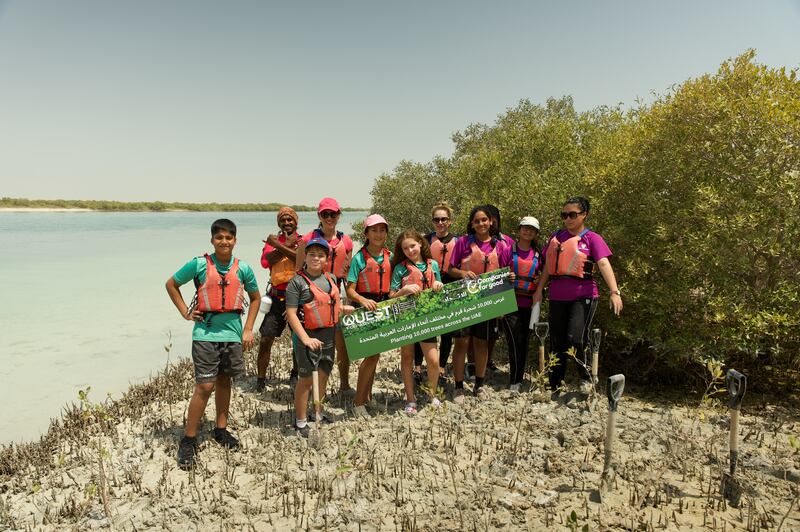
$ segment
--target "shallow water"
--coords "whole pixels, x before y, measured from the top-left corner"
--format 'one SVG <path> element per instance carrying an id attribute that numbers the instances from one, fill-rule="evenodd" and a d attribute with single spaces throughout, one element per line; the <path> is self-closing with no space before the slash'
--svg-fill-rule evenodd
<path id="1" fill-rule="evenodd" d="M 0 264 L 4 308 L 0 313 L 0 350 L 3 362 L 0 366 L 0 395 L 5 399 L 0 414 L 0 443 L 35 439 L 46 430 L 52 417 L 57 417 L 64 405 L 77 400 L 78 391 L 91 385 L 90 400 L 100 401 L 110 394 L 117 396 L 131 383 L 140 382 L 163 368 L 168 359 L 164 347 L 172 333 L 172 359 L 190 355 L 191 325 L 180 317 L 167 296 L 163 283 L 190 258 L 211 250 L 209 227 L 215 218 L 228 217 L 238 225 L 238 241 L 234 254 L 253 266 L 262 292 L 269 274 L 259 264 L 265 235 L 276 232 L 275 213 L 202 213 L 0 212 L 0 246 L 6 257 Z M 316 225 L 316 213 L 300 213 L 300 232 L 306 232 Z M 349 233 L 351 224 L 367 213 L 343 213 L 339 228 Z M 191 297 L 192 289 L 185 286 L 182 291 L 186 301 Z"/>

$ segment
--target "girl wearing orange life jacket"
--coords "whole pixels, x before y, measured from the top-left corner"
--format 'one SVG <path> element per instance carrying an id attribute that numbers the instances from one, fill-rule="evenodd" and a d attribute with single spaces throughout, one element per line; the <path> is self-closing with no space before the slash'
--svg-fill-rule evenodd
<path id="1" fill-rule="evenodd" d="M 377 307 L 376 303 L 388 299 L 390 290 L 391 274 L 391 254 L 385 246 L 388 235 L 388 223 L 380 214 L 372 214 L 364 221 L 364 234 L 365 242 L 362 250 L 354 255 L 351 261 L 347 278 L 347 295 L 354 304 L 373 312 Z M 354 408 L 357 417 L 370 418 L 365 406 L 371 395 L 376 369 L 380 354 L 375 354 L 362 359 L 359 366 Z"/>
<path id="2" fill-rule="evenodd" d="M 337 284 L 344 284 L 352 255 L 353 243 L 349 236 L 337 230 L 337 224 L 341 215 L 341 208 L 335 199 L 327 197 L 321 200 L 318 206 L 319 227 L 304 235 L 302 241 L 298 247 L 296 257 L 296 267 L 299 271 L 304 266 L 305 252 L 304 254 L 305 244 L 313 238 L 322 238 L 326 240 L 331 248 L 323 270 L 330 273 L 336 278 Z M 340 392 L 346 392 L 352 389 L 349 384 L 349 372 L 350 364 L 347 354 L 345 343 L 341 331 L 337 331 L 336 340 L 337 362 L 341 381 Z"/>
<path id="3" fill-rule="evenodd" d="M 541 262 L 537 244 L 539 229 L 539 223 L 537 219 L 527 215 L 521 219 L 519 225 L 518 240 L 512 247 L 512 270 L 515 274 L 514 285 L 518 310 L 514 313 L 506 316 L 506 320 L 510 330 L 507 332 L 509 339 L 510 390 L 518 393 L 523 380 L 527 357 L 530 333 L 529 323 L 531 318 L 532 304 L 532 297 L 536 290 L 541 268 Z"/>
<path id="4" fill-rule="evenodd" d="M 567 350 L 572 347 L 576 349 L 576 353 L 588 364 L 590 355 L 589 332 L 596 309 L 599 296 L 597 284 L 591 275 L 591 263 L 596 264 L 610 292 L 610 305 L 615 314 L 619 315 L 623 307 L 621 296 L 609 259 L 611 251 L 601 236 L 586 228 L 585 223 L 589 213 L 590 205 L 588 199 L 581 197 L 574 197 L 567 200 L 562 207 L 561 215 L 565 228 L 551 235 L 542 253 L 544 268 L 539 284 L 533 296 L 533 303 L 541 301 L 543 289 L 549 285 L 549 316 L 551 351 L 559 358 L 550 375 L 550 387 L 554 390 L 561 386 L 566 370 Z M 582 390 L 591 389 L 590 378 L 583 368 L 578 368 L 583 378 Z"/>
<path id="5" fill-rule="evenodd" d="M 466 235 L 458 239 L 452 255 L 449 273 L 453 278 L 476 279 L 479 274 L 509 266 L 511 262 L 510 248 L 502 241 L 497 239 L 497 231 L 492 224 L 489 211 L 486 206 L 476 206 L 471 211 Z M 483 387 L 488 359 L 488 341 L 498 337 L 497 319 L 490 320 L 471 326 L 468 330 L 474 344 L 476 375 L 474 393 L 479 399 L 488 399 L 488 391 Z M 466 352 L 457 349 L 453 356 L 453 364 L 455 384 L 454 399 L 455 403 L 463 403 L 464 399 L 463 381 L 464 377 L 464 365 Z"/>
<path id="6" fill-rule="evenodd" d="M 443 285 L 437 263 L 432 260 L 430 250 L 426 241 L 416 230 L 406 230 L 397 237 L 394 254 L 390 297 L 414 296 L 427 289 L 441 290 Z M 409 415 L 416 414 L 417 410 L 413 373 L 414 351 L 415 343 L 401 346 L 401 372 L 404 384 L 407 402 L 404 411 Z M 439 371 L 437 348 L 437 336 L 419 342 L 427 362 L 430 405 L 438 409 L 441 403 L 436 396 Z"/>
<path id="7" fill-rule="evenodd" d="M 458 236 L 450 232 L 453 216 L 453 212 L 450 206 L 445 202 L 440 202 L 431 209 L 431 219 L 434 231 L 424 236 L 430 247 L 432 258 L 438 266 L 442 282 L 447 283 L 455 280 L 448 273 L 451 258 Z M 439 347 L 439 387 L 443 389 L 446 384 L 446 368 L 451 349 L 455 338 L 456 348 L 466 352 L 468 341 L 468 330 L 458 330 L 448 333 L 442 334 Z M 421 345 L 415 343 L 414 374 L 414 379 L 417 384 L 421 383 L 422 377 L 422 369 L 421 365 L 424 357 Z"/>
<path id="8" fill-rule="evenodd" d="M 307 408 L 309 393 L 313 385 L 313 371 L 319 370 L 319 381 L 320 397 L 324 397 L 328 377 L 333 366 L 336 326 L 339 320 L 340 313 L 352 313 L 355 309 L 348 305 L 342 305 L 335 278 L 323 269 L 330 253 L 330 246 L 324 238 L 313 238 L 306 244 L 305 268 L 289 281 L 286 290 L 286 318 L 293 332 L 293 343 L 299 377 L 295 389 L 295 406 L 296 418 L 294 427 L 298 434 L 304 437 L 309 435 Z"/>

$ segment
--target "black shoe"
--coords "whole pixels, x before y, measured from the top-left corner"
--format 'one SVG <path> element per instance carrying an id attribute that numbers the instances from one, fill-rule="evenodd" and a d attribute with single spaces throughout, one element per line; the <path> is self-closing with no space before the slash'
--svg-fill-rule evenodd
<path id="1" fill-rule="evenodd" d="M 222 446 L 232 450 L 238 450 L 240 447 L 239 441 L 233 435 L 228 432 L 226 428 L 214 428 L 213 434 L 214 440 Z"/>
<path id="2" fill-rule="evenodd" d="M 310 427 L 308 424 L 303 427 L 298 427 L 296 424 L 293 426 L 297 434 L 302 437 L 307 439 L 309 437 L 310 431 Z"/>
<path id="3" fill-rule="evenodd" d="M 327 415 L 323 413 L 321 416 L 320 423 L 324 425 L 326 425 L 333 424 L 333 420 L 330 419 Z M 316 420 L 316 416 L 314 412 L 309 412 L 307 417 L 309 423 L 317 421 Z"/>
<path id="4" fill-rule="evenodd" d="M 179 443 L 178 455 L 177 459 L 179 468 L 183 470 L 191 470 L 196 465 L 197 437 L 188 437 L 184 436 Z"/>
<path id="5" fill-rule="evenodd" d="M 263 392 L 265 390 L 266 382 L 266 378 L 257 378 L 257 381 L 255 391 L 259 393 Z"/>

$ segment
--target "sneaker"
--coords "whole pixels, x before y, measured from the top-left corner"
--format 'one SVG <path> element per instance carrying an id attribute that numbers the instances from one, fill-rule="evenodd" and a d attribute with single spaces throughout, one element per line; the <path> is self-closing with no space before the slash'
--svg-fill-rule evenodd
<path id="1" fill-rule="evenodd" d="M 518 383 L 514 384 L 511 384 L 509 387 L 509 391 L 515 394 L 519 393 L 520 391 L 520 384 Z"/>
<path id="2" fill-rule="evenodd" d="M 461 405 L 463 405 L 465 401 L 465 393 L 463 388 L 456 388 L 453 393 L 453 399 L 454 403 Z"/>
<path id="3" fill-rule="evenodd" d="M 404 413 L 410 416 L 416 415 L 417 413 L 416 403 L 410 402 L 408 403 L 407 403 L 404 409 Z"/>
<path id="4" fill-rule="evenodd" d="M 188 437 L 184 436 L 181 440 L 179 444 L 177 460 L 179 468 L 183 470 L 191 470 L 196 464 L 197 442 L 197 437 Z"/>
<path id="5" fill-rule="evenodd" d="M 355 417 L 365 419 L 371 419 L 372 417 L 368 412 L 365 405 L 361 405 L 359 406 L 354 406 L 353 411 Z"/>
<path id="6" fill-rule="evenodd" d="M 237 450 L 240 448 L 240 444 L 237 438 L 236 438 L 225 428 L 214 428 L 213 434 L 214 440 L 222 446 L 232 450 Z"/>
<path id="7" fill-rule="evenodd" d="M 465 381 L 472 382 L 476 381 L 475 380 L 475 365 L 473 364 L 466 364 L 465 369 Z"/>
<path id="8" fill-rule="evenodd" d="M 309 425 L 307 423 L 304 427 L 300 427 L 295 424 L 294 423 L 293 427 L 298 435 L 304 438 L 309 438 L 310 430 L 311 430 Z"/>
<path id="9" fill-rule="evenodd" d="M 255 391 L 258 393 L 262 393 L 265 389 L 266 383 L 266 378 L 262 378 L 258 377 L 257 380 Z"/>
<path id="10" fill-rule="evenodd" d="M 324 425 L 333 424 L 333 420 L 324 413 L 321 413 L 320 423 Z M 316 416 L 314 412 L 309 412 L 307 416 L 310 423 L 316 422 Z"/>
<path id="11" fill-rule="evenodd" d="M 430 401 L 430 406 L 435 409 L 438 409 L 442 407 L 442 404 L 440 400 L 436 397 L 435 397 Z"/>
<path id="12" fill-rule="evenodd" d="M 485 400 L 489 399 L 489 393 L 485 386 L 481 386 L 474 391 L 474 395 L 480 400 Z"/>
<path id="13" fill-rule="evenodd" d="M 348 387 L 344 388 L 340 388 L 339 393 L 342 397 L 354 397 L 356 393 L 355 389 L 352 388 L 348 386 Z"/>

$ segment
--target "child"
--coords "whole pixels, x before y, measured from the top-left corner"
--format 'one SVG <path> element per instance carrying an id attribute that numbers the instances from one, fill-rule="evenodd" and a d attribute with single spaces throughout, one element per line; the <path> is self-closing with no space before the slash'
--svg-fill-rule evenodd
<path id="1" fill-rule="evenodd" d="M 263 267 L 270 270 L 270 288 L 268 293 L 273 302 L 271 307 L 264 317 L 262 324 L 259 330 L 261 337 L 257 361 L 257 377 L 256 392 L 263 392 L 266 384 L 266 372 L 270 361 L 271 349 L 275 339 L 281 335 L 286 327 L 285 310 L 285 291 L 288 283 L 295 273 L 296 250 L 299 240 L 297 233 L 298 219 L 297 213 L 291 207 L 285 206 L 280 208 L 277 215 L 277 223 L 280 230 L 279 235 L 270 234 L 267 238 L 262 252 L 261 263 Z M 297 379 L 297 369 L 294 364 L 290 380 Z"/>
<path id="2" fill-rule="evenodd" d="M 518 393 L 523 379 L 527 357 L 530 333 L 529 323 L 531 318 L 532 306 L 532 297 L 536 289 L 541 267 L 541 263 L 538 247 L 539 222 L 535 217 L 527 216 L 520 220 L 518 233 L 519 239 L 512 247 L 512 270 L 515 275 L 514 286 L 518 310 L 514 313 L 507 316 L 509 345 L 508 351 L 510 371 L 510 390 Z"/>
<path id="3" fill-rule="evenodd" d="M 372 214 L 365 219 L 364 227 L 365 244 L 352 259 L 347 277 L 347 295 L 354 305 L 373 311 L 377 308 L 376 303 L 389 299 L 391 276 L 391 253 L 385 246 L 388 235 L 388 223 L 380 214 Z M 354 403 L 354 412 L 358 417 L 371 418 L 365 406 L 370 396 L 380 354 L 376 354 L 362 359 L 359 367 L 356 392 Z"/>
<path id="4" fill-rule="evenodd" d="M 191 259 L 166 282 L 166 289 L 172 301 L 184 319 L 195 322 L 192 337 L 192 353 L 196 384 L 189 404 L 184 435 L 178 448 L 178 464 L 181 469 L 190 469 L 196 464 L 197 430 L 211 393 L 215 391 L 216 416 L 213 437 L 219 444 L 233 450 L 239 449 L 239 442 L 227 429 L 231 390 L 231 379 L 244 373 L 242 347 L 249 348 L 253 345 L 253 328 L 258 311 L 260 296 L 255 276 L 250 266 L 231 255 L 236 242 L 236 225 L 228 219 L 219 219 L 212 224 L 211 231 L 214 254 Z M 193 280 L 197 290 L 197 306 L 190 309 L 186 305 L 178 287 Z M 242 330 L 241 315 L 244 309 L 244 291 L 249 297 L 249 307 L 245 324 Z"/>
<path id="5" fill-rule="evenodd" d="M 431 288 L 436 291 L 442 290 L 443 285 L 437 263 L 432 260 L 430 249 L 425 239 L 416 230 L 406 230 L 397 237 L 394 254 L 390 298 L 408 295 L 417 295 L 423 290 Z M 407 403 L 404 410 L 407 415 L 417 414 L 413 369 L 415 344 L 401 346 L 401 369 L 406 395 Z M 441 405 L 436 395 L 439 372 L 439 364 L 437 350 L 437 336 L 419 342 L 427 363 L 429 390 L 431 405 L 437 408 Z"/>
<path id="6" fill-rule="evenodd" d="M 330 255 L 330 246 L 324 238 L 313 238 L 305 245 L 305 267 L 288 283 L 286 291 L 286 318 L 293 332 L 293 342 L 295 346 L 295 355 L 299 378 L 295 390 L 295 403 L 296 419 L 294 428 L 301 437 L 308 438 L 310 429 L 307 420 L 307 406 L 309 394 L 313 384 L 312 374 L 316 367 L 319 371 L 319 382 L 320 398 L 325 396 L 327 380 L 333 366 L 334 353 L 335 327 L 339 320 L 340 313 L 353 313 L 354 307 L 342 304 L 335 278 L 324 270 L 324 266 Z M 329 422 L 326 417 L 319 420 Z"/>
<path id="7" fill-rule="evenodd" d="M 341 215 L 341 208 L 335 199 L 327 197 L 321 200 L 318 206 L 319 227 L 303 236 L 296 255 L 296 270 L 301 270 L 304 265 L 304 254 L 305 244 L 313 238 L 323 238 L 329 243 L 330 253 L 323 270 L 333 275 L 338 285 L 345 282 L 350 264 L 353 247 L 353 243 L 349 236 L 337 230 L 337 224 Z M 342 332 L 337 329 L 336 338 L 337 363 L 341 381 L 340 392 L 345 393 L 351 390 L 349 382 L 349 372 L 350 364 Z"/>
<path id="8" fill-rule="evenodd" d="M 476 279 L 479 274 L 509 266 L 511 262 L 510 250 L 503 241 L 497 238 L 499 233 L 492 223 L 489 209 L 485 206 L 476 206 L 471 211 L 467 228 L 467 235 L 459 237 L 451 257 L 450 274 L 453 278 Z M 488 391 L 483 387 L 488 357 L 488 343 L 498 337 L 497 318 L 470 326 L 470 335 L 474 346 L 476 371 L 474 391 L 474 395 L 482 400 L 488 398 Z M 463 380 L 464 376 L 464 353 L 458 351 L 453 354 L 453 363 L 455 384 L 454 401 L 459 404 L 464 402 Z"/>

